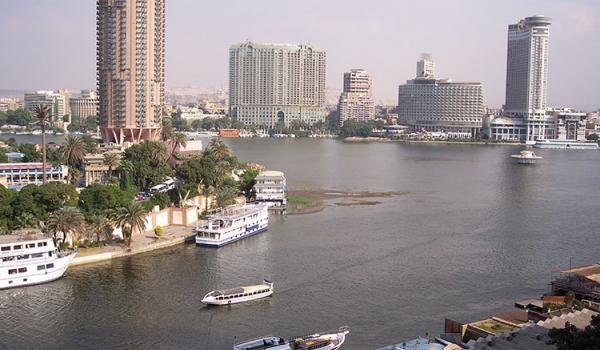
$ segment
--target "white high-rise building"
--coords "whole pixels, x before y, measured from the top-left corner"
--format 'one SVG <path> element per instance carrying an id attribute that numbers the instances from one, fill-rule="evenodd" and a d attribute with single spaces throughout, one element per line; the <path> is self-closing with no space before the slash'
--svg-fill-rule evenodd
<path id="1" fill-rule="evenodd" d="M 274 126 L 278 121 L 288 125 L 293 122 L 305 122 L 310 124 L 324 120 L 326 115 L 325 104 L 325 85 L 326 51 L 307 45 L 277 44 L 247 42 L 230 46 L 229 79 L 229 110 L 231 118 L 248 125 Z"/>
<path id="2" fill-rule="evenodd" d="M 419 78 L 431 78 L 431 79 L 435 78 L 435 64 L 432 58 L 432 55 L 424 52 L 421 56 L 421 60 L 417 61 L 417 66 L 416 77 Z"/>
<path id="3" fill-rule="evenodd" d="M 368 72 L 362 69 L 352 69 L 351 71 L 344 73 L 343 92 L 341 93 L 338 105 L 339 119 L 340 127 L 347 120 L 369 121 L 375 117 L 374 102 L 372 96 L 372 78 Z"/>
<path id="4" fill-rule="evenodd" d="M 97 0 L 97 72 L 99 103 L 99 117 L 100 131 L 105 142 L 121 143 L 126 142 L 138 142 L 142 140 L 155 140 L 159 138 L 164 110 L 164 96 L 165 92 L 164 73 L 165 29 L 165 0 Z"/>
<path id="5" fill-rule="evenodd" d="M 506 83 L 506 99 L 504 109 L 507 116 L 523 118 L 527 125 L 527 140 L 532 141 L 539 139 L 549 139 L 555 137 L 555 122 L 553 117 L 547 114 L 546 108 L 548 69 L 549 35 L 551 19 L 544 16 L 537 15 L 520 20 L 517 24 L 509 25 L 508 32 L 507 68 Z"/>
<path id="6" fill-rule="evenodd" d="M 68 92 L 65 90 L 59 90 L 58 92 L 50 91 L 38 91 L 24 94 L 24 108 L 35 114 L 35 108 L 40 105 L 47 105 L 50 109 L 50 117 L 53 122 L 62 121 L 62 117 L 69 115 L 68 96 Z"/>

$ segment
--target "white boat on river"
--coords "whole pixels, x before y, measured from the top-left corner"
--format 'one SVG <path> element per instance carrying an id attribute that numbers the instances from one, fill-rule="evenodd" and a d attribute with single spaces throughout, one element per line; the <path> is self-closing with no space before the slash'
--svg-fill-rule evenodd
<path id="1" fill-rule="evenodd" d="M 234 345 L 233 350 L 314 350 L 337 350 L 342 346 L 349 331 L 348 327 L 342 327 L 337 331 L 324 333 L 324 334 L 319 333 L 295 338 L 287 341 L 280 337 L 268 336 L 258 338 L 250 340 Z"/>
<path id="2" fill-rule="evenodd" d="M 19 287 L 49 282 L 58 279 L 62 277 L 76 254 L 76 251 L 63 252 L 59 252 L 55 246 L 53 240 L 39 235 L 0 235 L 0 289 Z"/>
<path id="3" fill-rule="evenodd" d="M 202 303 L 213 305 L 229 305 L 254 300 L 271 296 L 273 293 L 273 283 L 265 279 L 262 284 L 223 290 L 216 290 L 206 294 L 202 300 Z"/>
<path id="4" fill-rule="evenodd" d="M 219 247 L 251 236 L 267 230 L 269 221 L 268 208 L 266 204 L 246 204 L 244 205 L 235 205 L 228 207 L 209 216 L 203 225 L 195 228 L 196 235 L 195 240 L 197 246 Z"/>

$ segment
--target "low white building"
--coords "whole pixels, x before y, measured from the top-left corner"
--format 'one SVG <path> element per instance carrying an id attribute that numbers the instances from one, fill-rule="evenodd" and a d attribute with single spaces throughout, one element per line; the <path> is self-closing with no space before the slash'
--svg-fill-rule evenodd
<path id="1" fill-rule="evenodd" d="M 41 185 L 43 182 L 43 163 L 33 162 L 31 163 L 0 163 L 0 183 L 10 189 L 14 189 L 19 190 L 23 187 L 30 184 Z M 49 163 L 46 165 L 46 177 L 48 182 L 61 182 L 66 183 L 68 172 L 68 167 L 60 165 L 56 167 Z"/>
<path id="2" fill-rule="evenodd" d="M 256 182 L 254 186 L 255 196 L 257 202 L 263 202 L 270 206 L 285 206 L 287 202 L 286 198 L 287 188 L 286 180 L 283 172 L 277 171 L 270 171 L 261 171 L 255 179 Z"/>

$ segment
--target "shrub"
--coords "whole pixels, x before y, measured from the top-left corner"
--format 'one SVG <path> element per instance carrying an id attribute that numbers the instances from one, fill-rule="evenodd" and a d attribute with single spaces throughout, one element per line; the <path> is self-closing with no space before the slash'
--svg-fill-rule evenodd
<path id="1" fill-rule="evenodd" d="M 161 226 L 157 226 L 154 230 L 154 232 L 157 237 L 161 237 L 163 235 L 164 231 L 164 230 Z"/>

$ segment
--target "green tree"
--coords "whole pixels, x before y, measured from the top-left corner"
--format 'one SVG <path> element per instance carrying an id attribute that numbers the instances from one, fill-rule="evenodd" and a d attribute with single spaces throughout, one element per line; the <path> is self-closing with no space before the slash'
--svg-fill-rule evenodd
<path id="1" fill-rule="evenodd" d="M 101 238 L 108 239 L 113 231 L 113 228 L 109 221 L 105 215 L 95 215 L 90 218 L 88 226 L 96 238 L 96 242 L 100 242 Z"/>
<path id="2" fill-rule="evenodd" d="M 11 191 L 0 184 L 0 234 L 7 233 L 12 227 L 13 209 L 11 204 L 13 200 L 16 195 L 16 191 Z"/>
<path id="3" fill-rule="evenodd" d="M 43 155 L 39 152 L 36 149 L 35 145 L 31 144 L 22 144 L 18 146 L 18 151 L 24 155 L 22 159 L 23 162 L 36 162 L 43 161 Z M 43 175 L 43 179 L 46 179 L 46 177 L 47 176 Z M 43 173 L 45 174 L 45 171 Z M 45 165 L 44 168 L 45 169 Z"/>
<path id="4" fill-rule="evenodd" d="M 46 150 L 47 146 L 46 135 L 46 130 L 50 123 L 50 108 L 46 105 L 40 104 L 35 107 L 35 112 L 37 120 L 37 124 L 40 126 L 42 133 L 42 151 L 43 173 L 43 177 L 42 179 L 44 185 L 47 181 L 46 166 L 47 159 L 46 156 Z"/>
<path id="5" fill-rule="evenodd" d="M 255 179 L 259 173 L 259 169 L 250 168 L 246 168 L 240 177 L 239 184 L 238 183 L 239 191 L 242 193 L 249 199 L 252 195 L 252 190 L 256 182 Z"/>
<path id="6" fill-rule="evenodd" d="M 554 328 L 549 331 L 548 334 L 552 342 L 556 347 L 557 350 L 587 350 L 600 349 L 600 315 L 594 315 L 592 318 L 591 323 L 583 329 L 579 329 L 568 322 L 566 323 L 564 328 L 560 329 Z"/>
<path id="7" fill-rule="evenodd" d="M 100 215 L 106 216 L 107 212 L 115 208 L 125 206 L 131 203 L 134 200 L 132 194 L 122 190 L 119 186 L 112 185 L 92 184 L 81 191 L 79 195 L 78 207 L 79 207 L 88 221 L 90 221 L 92 217 Z"/>
<path id="8" fill-rule="evenodd" d="M 108 178 L 110 178 L 113 174 L 113 169 L 115 169 L 119 164 L 119 160 L 120 160 L 119 156 L 115 153 L 105 153 L 103 156 L 103 164 L 108 167 L 108 172 L 107 170 Z"/>
<path id="9" fill-rule="evenodd" d="M 134 170 L 134 166 L 132 162 L 126 159 L 125 160 L 121 160 L 118 168 L 119 170 L 121 181 L 121 189 L 125 189 L 129 188 L 134 185 L 133 182 Z"/>
<path id="10" fill-rule="evenodd" d="M 228 177 L 221 182 L 218 187 L 216 191 L 216 199 L 218 207 L 223 207 L 234 204 L 236 203 L 236 199 L 238 192 L 238 187 L 235 181 L 230 177 Z"/>
<path id="11" fill-rule="evenodd" d="M 8 157 L 4 151 L 2 150 L 0 150 L 0 163 L 8 163 L 9 161 Z"/>
<path id="12" fill-rule="evenodd" d="M 132 237 L 134 236 L 136 232 L 144 232 L 146 227 L 146 217 L 147 213 L 141 204 L 136 202 L 124 207 L 119 208 L 114 217 L 114 221 L 117 226 L 122 228 L 124 231 L 129 230 L 129 236 L 131 236 L 127 238 L 127 245 L 130 246 L 132 241 Z M 124 233 L 124 237 L 128 235 Z"/>
<path id="13" fill-rule="evenodd" d="M 162 142 L 147 141 L 129 147 L 124 153 L 123 159 L 129 161 L 133 165 L 131 178 L 139 190 L 145 190 L 155 185 L 163 182 L 167 177 L 172 175 L 172 171 L 170 167 L 166 162 L 168 155 L 166 147 Z"/>
<path id="14" fill-rule="evenodd" d="M 84 217 L 78 209 L 73 207 L 65 207 L 52 213 L 46 223 L 45 228 L 48 233 L 52 234 L 55 242 L 58 242 L 57 237 L 57 233 L 63 233 L 65 240 L 70 234 L 76 242 L 78 240 L 84 225 Z"/>
<path id="15" fill-rule="evenodd" d="M 187 144 L 187 136 L 181 132 L 177 132 L 172 135 L 171 144 L 172 147 L 169 159 L 172 160 L 177 149 L 180 148 L 185 148 Z"/>
<path id="16" fill-rule="evenodd" d="M 162 141 L 166 141 L 170 140 L 173 133 L 173 122 L 171 117 L 163 117 L 162 124 L 161 135 Z"/>
<path id="17" fill-rule="evenodd" d="M 61 147 L 61 151 L 62 155 L 66 162 L 68 166 L 76 168 L 80 168 L 82 164 L 84 157 L 87 152 L 87 148 L 88 146 L 85 141 L 82 137 L 74 136 L 67 136 L 65 144 Z"/>

